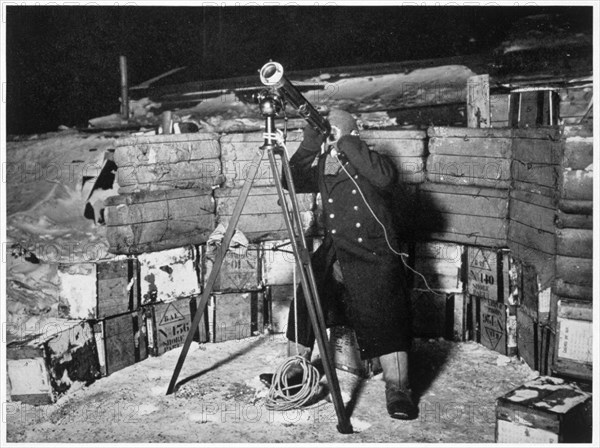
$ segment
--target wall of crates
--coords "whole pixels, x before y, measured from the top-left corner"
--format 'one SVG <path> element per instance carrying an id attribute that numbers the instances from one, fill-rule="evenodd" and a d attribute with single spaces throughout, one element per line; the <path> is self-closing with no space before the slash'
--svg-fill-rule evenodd
<path id="1" fill-rule="evenodd" d="M 413 321 L 414 336 L 475 340 L 502 354 L 520 356 L 534 369 L 585 379 L 591 377 L 592 221 L 592 132 L 587 126 L 567 126 L 561 129 L 457 128 L 432 127 L 426 131 L 400 130 L 368 130 L 360 134 L 373 150 L 389 156 L 399 171 L 393 202 L 411 269 Z M 118 169 L 119 195 L 106 200 L 104 213 L 110 250 L 118 257 L 109 261 L 58 266 L 61 280 L 60 309 L 64 317 L 79 320 L 80 324 L 35 347 L 26 342 L 10 350 L 9 362 L 13 396 L 23 396 L 22 390 L 39 390 L 43 401 L 68 388 L 71 380 L 88 381 L 182 345 L 214 257 L 214 248 L 206 242 L 218 224 L 227 224 L 252 160 L 262 142 L 262 133 L 229 134 L 190 134 L 132 137 L 119 141 L 114 156 Z M 208 307 L 195 336 L 198 342 L 216 342 L 252 336 L 266 331 L 283 332 L 295 287 L 294 264 L 270 168 L 264 160 L 238 226 L 250 242 L 229 252 Z M 317 247 L 321 233 L 319 197 L 304 193 L 298 197 L 308 242 Z M 31 368 L 45 372 L 35 388 L 20 383 L 18 372 Z M 301 142 L 301 132 L 290 132 L 287 148 L 291 156 Z"/>

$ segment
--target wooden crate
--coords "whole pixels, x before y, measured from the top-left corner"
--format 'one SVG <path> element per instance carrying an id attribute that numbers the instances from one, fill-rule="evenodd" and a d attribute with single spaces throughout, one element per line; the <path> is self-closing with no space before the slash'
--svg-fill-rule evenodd
<path id="1" fill-rule="evenodd" d="M 166 303 L 158 303 L 144 307 L 142 313 L 147 333 L 148 345 L 148 351 L 151 356 L 159 356 L 170 350 L 182 346 L 191 328 L 192 320 L 197 310 L 197 306 L 200 301 L 200 297 L 194 297 L 190 298 L 183 298 Z M 203 343 L 208 341 L 208 314 L 206 310 L 194 335 L 194 341 Z"/>
<path id="2" fill-rule="evenodd" d="M 514 307 L 506 305 L 502 303 L 482 298 L 471 296 L 471 313 L 469 325 L 471 335 L 473 339 L 490 349 L 504 355 L 512 356 L 517 353 L 517 322 Z"/>
<path id="3" fill-rule="evenodd" d="M 142 254 L 138 256 L 140 267 L 140 277 L 141 285 L 140 292 L 142 305 L 158 302 L 168 302 L 184 297 L 198 295 L 201 291 L 199 280 L 199 259 L 196 246 L 188 246 L 156 252 Z"/>
<path id="4" fill-rule="evenodd" d="M 53 387 L 57 393 L 65 393 L 74 382 L 90 383 L 101 376 L 101 367 L 99 363 L 98 352 L 92 321 L 84 321 L 64 328 L 44 342 L 48 369 Z"/>
<path id="5" fill-rule="evenodd" d="M 511 292 L 511 280 L 510 276 L 511 262 L 509 254 L 506 250 L 495 250 L 482 247 L 468 246 L 466 252 L 466 274 L 467 292 L 474 296 L 491 300 L 491 301 L 508 303 Z"/>
<path id="6" fill-rule="evenodd" d="M 510 107 L 509 118 L 510 126 L 522 128 L 546 126 L 553 126 L 558 124 L 560 99 L 558 93 L 553 90 L 550 89 L 546 90 L 522 91 L 511 92 L 510 96 Z"/>
<path id="7" fill-rule="evenodd" d="M 261 244 L 261 268 L 262 272 L 261 276 L 262 280 L 265 285 L 292 285 L 294 282 L 294 269 L 296 265 L 294 253 L 289 239 L 281 240 L 266 241 Z M 296 275 L 296 284 L 300 282 L 299 275 Z"/>
<path id="8" fill-rule="evenodd" d="M 583 391 L 574 383 L 567 383 L 564 379 L 542 376 L 525 384 L 497 399 L 496 408 L 496 422 L 495 439 L 496 443 L 535 443 L 540 444 L 559 443 L 592 442 L 592 394 Z"/>
<path id="9" fill-rule="evenodd" d="M 419 242 L 415 243 L 415 250 L 414 261 L 411 260 L 412 267 L 422 275 L 414 274 L 414 278 L 413 287 L 420 289 L 427 289 L 427 287 L 437 291 L 449 292 L 461 292 L 464 290 L 462 270 L 462 266 L 464 254 L 464 246 L 452 243 L 434 241 L 432 242 Z"/>
<path id="10" fill-rule="evenodd" d="M 6 369 L 7 377 L 7 399 L 10 401 L 18 401 L 25 404 L 36 405 L 44 405 L 53 403 L 55 399 L 48 369 L 45 360 L 45 352 L 43 347 L 39 347 L 19 344 L 7 347 L 6 355 L 7 359 Z"/>
<path id="11" fill-rule="evenodd" d="M 220 182 L 221 174 L 220 145 L 216 134 L 204 133 L 131 137 L 117 141 L 114 159 L 118 167 L 117 180 L 119 187 L 119 194 L 125 194 L 143 191 L 202 188 L 209 188 Z"/>
<path id="12" fill-rule="evenodd" d="M 278 240 L 289 236 L 286 227 L 276 188 L 271 186 L 258 186 L 252 188 L 243 209 L 240 219 L 236 228 L 243 232 L 250 242 L 258 242 L 268 240 Z M 215 190 L 217 221 L 227 227 L 242 188 L 224 188 Z M 304 232 L 308 232 L 315 225 L 314 218 L 314 194 L 298 194 L 297 198 L 302 219 Z M 289 196 L 287 196 L 289 204 Z"/>
<path id="13" fill-rule="evenodd" d="M 555 344 L 555 332 L 547 325 L 536 321 L 519 307 L 517 310 L 517 349 L 519 357 L 532 369 L 537 371 L 542 375 L 547 375 L 551 373 L 551 368 L 554 362 Z"/>
<path id="14" fill-rule="evenodd" d="M 112 260 L 92 263 L 62 264 L 58 265 L 58 276 L 60 284 L 59 295 L 59 316 L 72 319 L 100 319 L 133 311 L 138 308 L 140 296 L 139 289 L 139 268 L 137 259 L 129 257 L 119 256 Z"/>
<path id="15" fill-rule="evenodd" d="M 461 293 L 453 293 L 441 292 L 413 289 L 411 293 L 412 332 L 415 337 L 434 338 L 442 337 L 449 340 L 462 341 L 466 339 L 467 325 L 467 303 L 466 296 Z"/>
<path id="16" fill-rule="evenodd" d="M 398 182 L 405 184 L 418 184 L 425 181 L 426 145 L 426 131 L 400 130 L 363 130 L 360 135 L 362 140 L 374 151 L 380 154 L 387 156 L 394 165 L 398 174 Z"/>
<path id="17" fill-rule="evenodd" d="M 229 249 L 225 256 L 215 283 L 213 289 L 214 292 L 240 292 L 257 290 L 261 289 L 260 263 L 259 246 L 256 244 L 250 244 L 246 247 L 242 246 Z M 205 286 L 211 272 L 217 251 L 217 247 L 211 244 L 203 247 L 202 258 L 202 267 Z"/>
<path id="18" fill-rule="evenodd" d="M 551 370 L 558 376 L 566 376 L 587 381 L 592 381 L 593 347 L 593 340 L 594 330 L 593 325 L 592 302 L 562 299 L 558 301 L 556 348 L 555 362 Z"/>
<path id="19" fill-rule="evenodd" d="M 539 266 L 523 263 L 520 270 L 521 278 L 519 282 L 519 286 L 520 308 L 522 313 L 527 313 L 535 322 L 545 323 L 549 321 L 551 312 L 551 304 L 552 288 L 548 287 L 544 288 L 541 284 L 539 274 Z"/>
<path id="20" fill-rule="evenodd" d="M 204 244 L 215 227 L 215 204 L 210 188 L 202 189 L 180 189 L 160 191 L 143 191 L 139 193 L 109 197 L 105 202 L 105 220 L 110 252 L 122 254 L 137 254 L 179 247 L 189 244 Z"/>
<path id="21" fill-rule="evenodd" d="M 147 338 L 146 327 L 144 324 L 141 311 L 133 312 L 118 316 L 107 318 L 97 322 L 93 326 L 99 362 L 100 370 L 102 376 L 106 376 L 136 363 L 147 358 L 148 353 L 147 348 Z"/>
<path id="22" fill-rule="evenodd" d="M 449 128 L 433 127 L 428 129 L 428 134 L 430 138 L 428 147 L 430 155 L 427 160 L 427 178 L 430 182 L 447 184 L 475 186 L 504 189 L 510 188 L 510 169 L 512 153 L 512 133 L 510 129 L 476 128 Z"/>
<path id="23" fill-rule="evenodd" d="M 231 340 L 238 340 L 264 333 L 264 296 L 263 292 L 254 291 L 250 292 L 242 293 L 215 294 L 215 308 L 214 327 L 213 331 L 214 337 L 213 342 L 221 342 Z"/>
<path id="24" fill-rule="evenodd" d="M 329 329 L 329 343 L 331 351 L 333 354 L 333 361 L 336 368 L 342 370 L 347 371 L 359 376 L 364 377 L 369 376 L 369 360 L 361 360 L 360 353 L 355 333 L 352 328 L 344 326 L 336 326 Z"/>

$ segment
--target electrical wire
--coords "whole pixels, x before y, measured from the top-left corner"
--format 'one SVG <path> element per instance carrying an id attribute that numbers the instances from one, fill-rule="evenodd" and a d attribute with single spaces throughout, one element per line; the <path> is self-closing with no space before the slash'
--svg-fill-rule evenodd
<path id="1" fill-rule="evenodd" d="M 408 254 L 396 251 L 392 246 L 389 240 L 386 227 L 377 216 L 371 207 L 363 193 L 363 191 L 355 180 L 346 169 L 344 164 L 339 159 L 337 151 L 332 151 L 332 155 L 338 162 L 345 173 L 354 184 L 362 199 L 373 217 L 383 230 L 386 243 L 388 247 L 392 252 L 400 257 L 405 267 L 422 278 L 426 288 L 428 291 L 436 295 L 445 296 L 434 290 L 429 286 L 425 277 L 421 273 L 409 266 L 404 257 L 408 257 Z"/>

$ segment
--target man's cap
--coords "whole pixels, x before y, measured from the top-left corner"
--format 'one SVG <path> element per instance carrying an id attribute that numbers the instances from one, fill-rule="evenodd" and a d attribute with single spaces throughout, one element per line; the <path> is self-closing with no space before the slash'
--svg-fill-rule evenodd
<path id="1" fill-rule="evenodd" d="M 353 130 L 358 132 L 358 127 L 356 121 L 352 115 L 348 112 L 338 109 L 332 109 L 327 117 L 329 122 L 331 126 L 335 126 L 340 129 L 341 132 L 340 137 L 346 135 L 351 134 Z"/>

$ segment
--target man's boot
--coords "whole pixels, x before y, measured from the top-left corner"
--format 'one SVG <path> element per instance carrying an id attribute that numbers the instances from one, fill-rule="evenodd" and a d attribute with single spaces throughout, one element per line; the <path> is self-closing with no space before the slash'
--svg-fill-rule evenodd
<path id="1" fill-rule="evenodd" d="M 383 372 L 383 376 L 386 386 L 386 405 L 388 413 L 392 418 L 406 420 L 410 420 L 415 419 L 418 415 L 418 409 L 412 401 L 408 375 L 408 353 L 404 351 L 400 352 L 395 352 L 380 356 L 379 358 Z"/>

